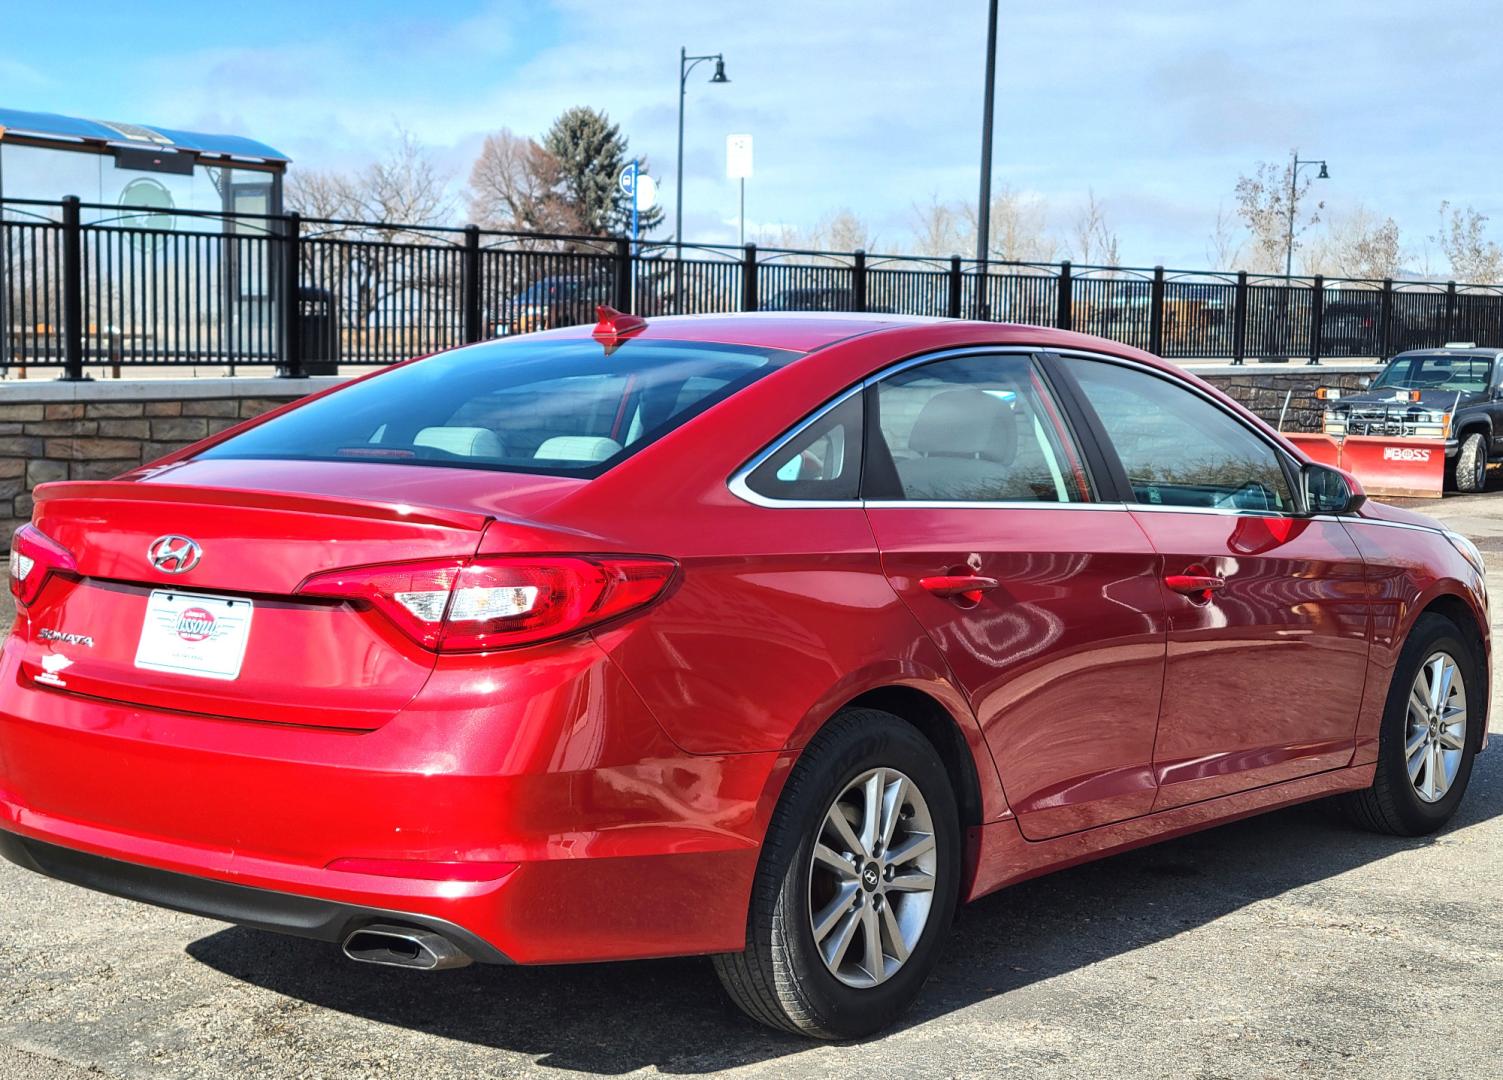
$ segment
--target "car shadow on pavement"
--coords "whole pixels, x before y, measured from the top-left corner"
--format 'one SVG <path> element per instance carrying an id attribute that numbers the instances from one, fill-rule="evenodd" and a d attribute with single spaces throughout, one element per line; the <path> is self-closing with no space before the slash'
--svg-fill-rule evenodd
<path id="1" fill-rule="evenodd" d="M 706 959 L 688 959 L 531 968 L 474 966 L 431 976 L 351 963 L 330 946 L 233 927 L 195 941 L 186 950 L 197 960 L 231 977 L 307 1003 L 415 1032 L 530 1055 L 544 1066 L 612 1076 L 650 1066 L 667 1073 L 698 1074 L 795 1055 L 816 1044 L 761 1028 L 742 1017 L 725 998 Z M 944 959 L 904 1026 L 913 1026 L 1001 994 L 1159 942 L 1266 899 L 1321 882 L 1394 853 L 1434 842 L 1372 835 L 1331 818 L 1315 806 L 1302 806 L 1231 824 L 1058 873 L 1001 891 L 962 909 Z M 1488 768 L 1500 748 L 1481 758 L 1453 830 L 1503 814 L 1503 770 Z"/>

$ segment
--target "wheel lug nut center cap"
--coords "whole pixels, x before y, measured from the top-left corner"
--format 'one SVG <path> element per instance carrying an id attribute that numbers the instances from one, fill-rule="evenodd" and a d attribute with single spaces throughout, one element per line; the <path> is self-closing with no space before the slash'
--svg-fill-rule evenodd
<path id="1" fill-rule="evenodd" d="M 862 888 L 869 892 L 873 892 L 877 889 L 882 877 L 881 870 L 877 862 L 871 860 L 863 869 L 860 876 Z"/>

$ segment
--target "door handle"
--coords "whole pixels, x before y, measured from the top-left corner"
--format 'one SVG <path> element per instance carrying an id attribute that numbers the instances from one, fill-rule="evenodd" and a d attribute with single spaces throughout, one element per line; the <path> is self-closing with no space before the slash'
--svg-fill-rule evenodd
<path id="1" fill-rule="evenodd" d="M 1164 582 L 1168 588 L 1200 602 L 1209 602 L 1212 598 L 1212 594 L 1225 586 L 1225 579 L 1202 572 L 1165 575 Z"/>
<path id="2" fill-rule="evenodd" d="M 999 583 L 998 579 L 976 575 L 941 575 L 919 579 L 920 586 L 938 597 L 959 599 L 972 603 L 979 602 L 984 592 L 998 587 Z"/>

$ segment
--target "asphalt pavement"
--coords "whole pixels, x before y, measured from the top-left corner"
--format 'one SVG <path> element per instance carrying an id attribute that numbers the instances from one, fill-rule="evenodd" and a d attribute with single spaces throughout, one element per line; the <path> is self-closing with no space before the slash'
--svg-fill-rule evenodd
<path id="1" fill-rule="evenodd" d="M 918 1007 L 894 1032 L 859 1045 L 817 1044 L 763 1030 L 740 1016 L 723 996 L 707 961 L 697 959 L 555 968 L 471 968 L 429 976 L 352 964 L 330 946 L 282 938 L 89 893 L 0 864 L 0 1080 L 75 1080 L 122 1077 L 475 1078 L 559 1073 L 696 1075 L 723 1071 L 745 1077 L 1236 1077 L 1491 1077 L 1503 1071 L 1503 742 L 1495 694 L 1492 750 L 1479 758 L 1466 799 L 1454 824 L 1435 837 L 1407 841 L 1359 832 L 1308 806 L 1275 813 L 1063 872 L 1001 892 L 962 910 L 945 958 Z M 1415 505 L 1471 536 L 1489 557 L 1493 596 L 1503 585 L 1502 491 Z"/>

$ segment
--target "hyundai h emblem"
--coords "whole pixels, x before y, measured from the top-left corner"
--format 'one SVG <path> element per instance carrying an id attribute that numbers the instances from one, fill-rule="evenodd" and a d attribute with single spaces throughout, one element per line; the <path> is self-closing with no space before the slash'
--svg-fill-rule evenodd
<path id="1" fill-rule="evenodd" d="M 196 542 L 186 537 L 174 534 L 169 534 L 158 538 L 148 547 L 148 557 L 153 567 L 167 574 L 179 574 L 188 572 L 198 565 L 202 556 L 202 550 Z"/>

